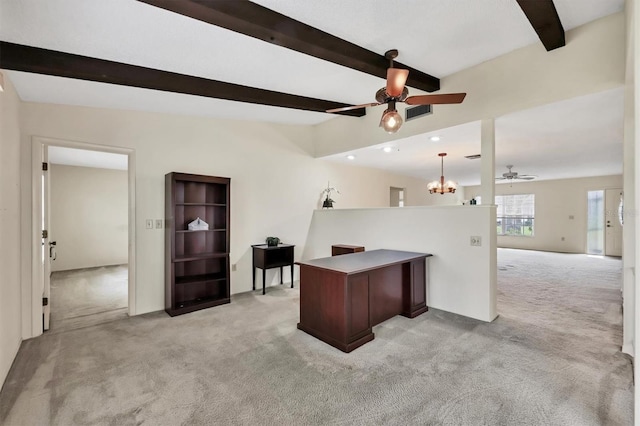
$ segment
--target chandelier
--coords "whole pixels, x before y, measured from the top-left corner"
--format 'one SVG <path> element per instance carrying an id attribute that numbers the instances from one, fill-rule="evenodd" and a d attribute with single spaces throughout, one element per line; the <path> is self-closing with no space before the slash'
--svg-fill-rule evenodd
<path id="1" fill-rule="evenodd" d="M 449 181 L 445 182 L 443 165 L 444 157 L 448 154 L 444 153 L 440 153 L 437 155 L 441 157 L 441 174 L 439 182 L 436 180 L 431 182 L 427 185 L 430 194 L 436 194 L 455 193 L 457 188 L 457 184 L 453 181 Z"/>

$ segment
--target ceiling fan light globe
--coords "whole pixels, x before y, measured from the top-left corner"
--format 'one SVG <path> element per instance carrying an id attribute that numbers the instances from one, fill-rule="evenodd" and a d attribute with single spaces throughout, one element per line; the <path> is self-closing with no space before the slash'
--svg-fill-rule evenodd
<path id="1" fill-rule="evenodd" d="M 394 110 L 390 110 L 392 111 L 387 111 L 383 114 L 381 122 L 383 127 L 386 132 L 390 133 L 394 133 L 398 131 L 401 126 L 402 126 L 403 122 L 402 118 L 398 112 Z"/>

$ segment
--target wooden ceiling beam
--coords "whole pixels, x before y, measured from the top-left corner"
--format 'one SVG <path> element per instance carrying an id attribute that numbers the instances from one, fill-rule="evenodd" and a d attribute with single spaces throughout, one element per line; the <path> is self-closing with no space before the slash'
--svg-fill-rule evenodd
<path id="1" fill-rule="evenodd" d="M 327 61 L 385 79 L 389 62 L 384 56 L 361 47 L 257 4 L 246 0 L 180 0 L 138 0 L 138 1 L 218 26 Z M 440 79 L 395 61 L 395 67 L 407 69 L 411 72 L 405 85 L 430 92 L 440 90 Z"/>
<path id="2" fill-rule="evenodd" d="M 322 112 L 340 105 L 349 106 L 343 103 L 300 96 L 250 87 L 198 77 L 122 63 L 23 45 L 0 41 L 0 68 L 5 69 L 121 85 L 243 102 L 311 111 Z M 342 114 L 359 117 L 364 116 L 367 111 L 363 108 L 347 111 Z"/>
<path id="3" fill-rule="evenodd" d="M 557 48 L 565 46 L 565 32 L 554 4 L 552 0 L 517 0 L 517 2 L 541 40 L 547 51 L 553 50 Z"/>

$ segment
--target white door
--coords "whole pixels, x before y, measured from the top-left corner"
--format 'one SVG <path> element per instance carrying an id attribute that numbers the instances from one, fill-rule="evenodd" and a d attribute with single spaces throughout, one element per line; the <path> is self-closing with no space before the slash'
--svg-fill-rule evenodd
<path id="1" fill-rule="evenodd" d="M 49 168 L 48 159 L 48 148 L 45 144 L 43 148 L 42 195 L 42 242 L 43 292 L 42 296 L 43 304 L 43 331 L 48 330 L 50 325 L 50 317 L 51 295 L 50 287 L 51 267 L 51 262 L 55 257 L 55 241 L 52 241 L 51 234 L 49 214 L 50 209 L 49 190 L 50 181 L 48 169 Z"/>
<path id="2" fill-rule="evenodd" d="M 605 192 L 605 255 L 610 256 L 622 256 L 622 227 L 619 220 L 618 209 L 623 194 L 622 189 L 616 188 L 618 189 L 607 189 Z"/>

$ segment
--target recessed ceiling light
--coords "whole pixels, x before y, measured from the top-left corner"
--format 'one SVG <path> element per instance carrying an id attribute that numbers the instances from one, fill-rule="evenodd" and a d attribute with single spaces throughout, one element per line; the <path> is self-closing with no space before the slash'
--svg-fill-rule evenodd
<path id="1" fill-rule="evenodd" d="M 441 138 L 438 136 L 432 136 L 431 138 L 430 136 L 430 140 L 434 142 L 440 141 Z"/>
<path id="2" fill-rule="evenodd" d="M 385 153 L 389 153 L 392 152 L 393 148 L 389 146 L 387 146 L 383 148 L 383 150 Z"/>
<path id="3" fill-rule="evenodd" d="M 349 160 L 354 160 L 356 158 L 355 155 L 347 155 L 346 159 L 347 158 Z"/>

